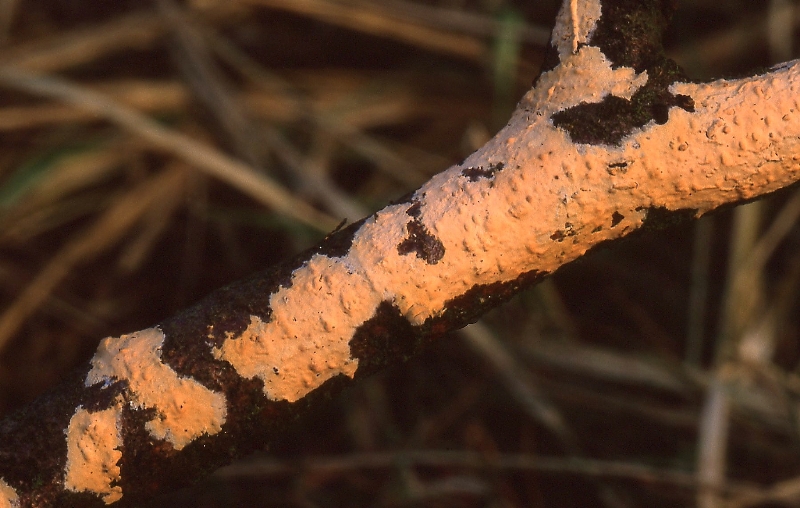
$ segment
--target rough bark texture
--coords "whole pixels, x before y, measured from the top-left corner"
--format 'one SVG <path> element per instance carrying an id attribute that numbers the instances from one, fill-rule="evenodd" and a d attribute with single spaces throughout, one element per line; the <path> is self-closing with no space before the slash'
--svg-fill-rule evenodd
<path id="1" fill-rule="evenodd" d="M 264 448 L 309 409 L 361 377 L 408 358 L 427 343 L 465 324 L 598 244 L 614 240 L 666 216 L 698 216 L 722 205 L 753 198 L 796 182 L 800 164 L 800 64 L 793 63 L 749 79 L 688 84 L 675 64 L 665 59 L 659 41 L 672 7 L 670 1 L 567 0 L 557 19 L 546 69 L 500 134 L 464 162 L 441 173 L 407 199 L 332 234 L 313 249 L 252 278 L 218 290 L 197 305 L 151 329 L 103 341 L 94 359 L 55 391 L 0 423 L 0 506 L 127 506 L 160 492 L 193 483 L 234 458 Z"/>

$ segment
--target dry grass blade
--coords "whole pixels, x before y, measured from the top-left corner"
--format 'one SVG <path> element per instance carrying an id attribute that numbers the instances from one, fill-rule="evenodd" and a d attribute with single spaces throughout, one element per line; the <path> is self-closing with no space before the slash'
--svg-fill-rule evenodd
<path id="1" fill-rule="evenodd" d="M 151 12 L 131 14 L 101 25 L 95 25 L 90 28 L 60 33 L 52 37 L 30 43 L 17 46 L 0 54 L 0 63 L 6 65 L 31 71 L 51 72 L 91 62 L 109 53 L 129 48 L 139 48 L 148 46 L 163 33 L 166 28 L 158 16 Z"/>
<path id="2" fill-rule="evenodd" d="M 171 112 L 183 110 L 189 102 L 189 94 L 184 85 L 174 81 L 119 80 L 91 84 L 91 88 L 98 93 L 108 96 L 111 100 L 142 112 Z M 39 104 L 24 106 L 11 106 L 0 108 L 0 131 L 10 131 L 70 123 L 93 122 L 97 120 L 97 113 L 61 104 Z"/>
<path id="3" fill-rule="evenodd" d="M 115 200 L 109 209 L 85 232 L 74 237 L 56 254 L 50 260 L 34 279 L 30 282 L 16 299 L 0 316 L 0 350 L 2 350 L 9 340 L 40 305 L 44 303 L 55 288 L 76 264 L 89 261 L 102 251 L 106 250 L 119 241 L 122 236 L 157 204 L 181 195 L 187 178 L 187 169 L 178 167 L 150 178 L 129 191 L 123 196 Z"/>
<path id="4" fill-rule="evenodd" d="M 227 83 L 221 70 L 211 56 L 209 48 L 200 31 L 186 16 L 180 8 L 169 0 L 159 0 L 157 4 L 160 11 L 171 28 L 173 62 L 180 70 L 194 95 L 225 133 L 232 144 L 237 157 L 256 167 L 261 167 L 263 154 L 259 147 L 257 136 L 253 135 L 256 130 L 234 96 L 233 88 Z"/>
<path id="5" fill-rule="evenodd" d="M 502 375 L 503 381 L 516 399 L 528 414 L 557 436 L 565 450 L 571 455 L 576 454 L 579 450 L 575 436 L 556 407 L 540 392 L 522 367 L 492 333 L 490 329 L 481 323 L 477 323 L 464 328 L 461 332 L 467 340 L 468 344 L 488 361 L 498 374 Z"/>
<path id="6" fill-rule="evenodd" d="M 249 95 L 245 99 L 250 112 L 261 112 L 263 117 L 275 120 L 276 111 L 286 112 L 281 120 L 310 118 L 323 129 L 333 134 L 342 142 L 367 159 L 373 161 L 377 168 L 404 184 L 408 188 L 414 188 L 420 185 L 427 179 L 426 175 L 404 159 L 363 131 L 368 128 L 390 123 L 400 123 L 415 114 L 418 101 L 403 91 L 392 90 L 373 101 L 353 100 L 357 105 L 344 111 L 339 101 L 305 101 L 292 85 L 266 70 L 225 39 L 213 33 L 205 32 L 205 36 L 209 39 L 218 56 L 258 87 L 262 93 Z M 272 127 L 266 127 L 263 133 L 283 162 L 297 169 L 297 157 L 286 155 L 284 148 L 286 144 L 278 131 Z M 319 90 L 324 92 L 328 87 L 323 83 Z M 341 216 L 350 217 L 353 212 L 345 212 Z M 316 82 L 316 78 L 303 80 L 310 83 Z M 356 89 L 351 95 L 358 94 Z"/>
<path id="7" fill-rule="evenodd" d="M 707 317 L 707 311 L 709 287 L 709 274 L 711 267 L 711 244 L 714 225 L 712 216 L 704 216 L 697 221 L 694 228 L 693 249 L 691 268 L 691 285 L 687 317 L 687 330 L 686 338 L 687 344 L 685 357 L 688 364 L 697 368 L 701 363 L 704 345 L 705 331 L 705 324 Z"/>
<path id="8" fill-rule="evenodd" d="M 486 44 L 472 36 L 444 32 L 440 29 L 423 26 L 415 21 L 410 21 L 393 16 L 386 12 L 380 4 L 355 6 L 323 0 L 242 0 L 243 3 L 288 11 L 298 14 L 315 18 L 325 22 L 382 37 L 392 38 L 430 50 L 472 60 L 482 60 L 486 55 Z"/>
<path id="9" fill-rule="evenodd" d="M 352 223 L 369 214 L 368 210 L 340 191 L 330 179 L 326 173 L 323 161 L 331 150 L 329 145 L 327 149 L 323 146 L 331 144 L 327 142 L 317 142 L 318 152 L 315 157 L 305 157 L 276 128 L 267 126 L 263 130 L 263 136 L 273 151 L 303 182 L 305 189 L 315 198 L 322 202 L 337 215 Z M 317 140 L 324 135 L 318 132 L 315 136 Z"/>
<path id="10" fill-rule="evenodd" d="M 698 482 L 705 486 L 697 492 L 697 508 L 720 508 L 722 501 L 720 497 L 720 488 L 724 483 L 726 479 L 730 414 L 730 399 L 726 389 L 726 382 L 721 378 L 712 380 L 708 390 L 707 399 L 700 422 L 697 468 Z"/>
<path id="11" fill-rule="evenodd" d="M 369 0 L 356 0 L 357 5 L 373 7 L 377 4 L 382 8 L 396 17 L 406 17 L 419 23 L 437 27 L 444 30 L 451 30 L 489 37 L 496 37 L 503 28 L 502 24 L 492 17 L 453 8 L 443 7 L 402 0 L 381 0 L 377 2 Z M 525 42 L 542 46 L 548 45 L 550 38 L 550 28 L 542 26 L 526 26 L 521 29 L 520 36 Z"/>
<path id="12" fill-rule="evenodd" d="M 47 97 L 59 99 L 80 108 L 91 111 L 100 117 L 108 120 L 144 139 L 155 148 L 177 156 L 199 169 L 222 180 L 262 203 L 321 232 L 328 232 L 338 224 L 337 220 L 296 198 L 288 191 L 265 176 L 256 172 L 252 168 L 186 136 L 166 128 L 135 111 L 113 102 L 100 95 L 57 78 L 38 76 L 3 66 L 0 70 L 0 80 L 5 86 Z"/>
<path id="13" fill-rule="evenodd" d="M 631 384 L 639 387 L 663 391 L 679 395 L 685 395 L 697 387 L 690 382 L 688 374 L 679 371 L 680 365 L 671 365 L 660 359 L 649 358 L 630 353 L 622 353 L 581 343 L 563 343 L 541 340 L 530 345 L 525 351 L 527 356 L 538 365 L 543 365 L 609 382 Z"/>
<path id="14" fill-rule="evenodd" d="M 156 243 L 169 226 L 180 205 L 184 204 L 189 197 L 184 198 L 184 193 L 191 192 L 197 178 L 185 181 L 183 187 L 175 189 L 174 194 L 153 202 L 140 219 L 141 225 L 138 229 L 138 235 L 131 239 L 122 250 L 118 265 L 122 270 L 133 272 L 143 263 L 154 248 Z M 174 162 L 175 168 L 166 171 L 175 171 L 180 168 L 190 170 L 183 162 Z"/>
<path id="15" fill-rule="evenodd" d="M 755 492 L 751 494 L 742 494 L 736 497 L 725 504 L 725 508 L 748 508 L 766 505 L 775 506 L 785 506 L 790 507 L 797 506 L 800 501 L 800 477 L 797 477 L 779 482 L 767 488 L 760 492 Z"/>
<path id="16" fill-rule="evenodd" d="M 747 286 L 745 282 L 753 277 L 752 273 L 759 273 L 764 270 L 767 262 L 781 243 L 791 232 L 800 217 L 800 192 L 795 192 L 782 208 L 779 213 L 753 246 L 746 258 L 742 260 L 736 275 L 741 281 L 737 279 L 736 283 L 740 284 L 743 290 Z"/>
<path id="17" fill-rule="evenodd" d="M 31 182 L 30 188 L 19 189 L 10 195 L 0 194 L 0 205 L 6 208 L 0 216 L 0 242 L 5 243 L 21 244 L 67 221 L 79 210 L 89 211 L 90 207 L 73 207 L 73 211 L 69 212 L 71 200 L 67 197 L 116 174 L 127 154 L 131 153 L 116 143 L 112 143 L 99 149 L 62 156 L 49 167 L 45 174 Z M 79 203 L 84 200 L 80 195 L 76 199 Z"/>

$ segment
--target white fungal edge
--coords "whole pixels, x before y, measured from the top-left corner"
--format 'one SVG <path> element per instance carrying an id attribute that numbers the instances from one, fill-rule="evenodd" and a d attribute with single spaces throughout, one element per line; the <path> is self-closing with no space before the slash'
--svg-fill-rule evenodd
<path id="1" fill-rule="evenodd" d="M 220 347 L 211 349 L 216 358 L 230 363 L 241 377 L 262 379 L 267 398 L 294 402 L 336 375 L 353 376 L 358 366 L 348 346 L 358 327 L 374 315 L 380 302 L 391 302 L 413 326 L 441 313 L 447 301 L 462 295 L 476 285 L 510 281 L 531 270 L 548 273 L 583 254 L 593 244 L 619 237 L 641 225 L 649 207 L 696 208 L 699 214 L 729 201 L 782 186 L 776 173 L 797 170 L 797 162 L 768 155 L 782 143 L 792 142 L 789 132 L 797 126 L 797 65 L 766 77 L 734 82 L 721 81 L 706 85 L 674 84 L 671 92 L 693 97 L 697 111 L 691 113 L 673 106 L 664 125 L 652 121 L 622 140 L 619 147 L 573 144 L 567 132 L 552 125 L 552 114 L 582 103 L 598 103 L 609 94 L 628 99 L 648 81 L 646 73 L 637 74 L 633 68 L 613 68 L 599 48 L 577 44 L 587 42 L 601 15 L 599 0 L 564 1 L 551 42 L 559 49 L 561 64 L 541 76 L 536 86 L 524 97 L 507 127 L 466 161 L 435 176 L 412 196 L 421 207 L 415 217 L 444 247 L 444 256 L 434 264 L 412 254 L 400 254 L 397 247 L 408 237 L 407 224 L 412 220 L 407 203 L 388 206 L 368 219 L 355 234 L 349 252 L 341 258 L 317 254 L 293 272 L 290 287 L 282 287 L 270 296 L 270 322 L 252 315 L 250 325 L 240 336 L 229 336 Z M 469 179 L 462 175 L 465 168 L 486 168 L 501 162 L 504 166 L 490 178 Z M 770 135 L 760 136 L 758 127 L 769 121 Z M 771 96 L 789 97 L 789 102 L 770 101 Z M 765 183 L 754 173 L 764 173 Z"/>
<path id="2" fill-rule="evenodd" d="M 118 426 L 121 414 L 121 407 L 115 407 L 95 412 L 88 411 L 79 406 L 72 418 L 66 431 L 68 444 L 64 483 L 65 489 L 76 492 L 87 491 L 96 494 L 108 505 L 122 498 L 122 488 L 112 484 L 120 479 L 120 470 L 118 463 L 123 454 L 119 449 L 122 443 Z"/>
<path id="3" fill-rule="evenodd" d="M 127 381 L 126 393 L 131 406 L 138 409 L 146 408 L 156 410 L 156 417 L 144 425 L 153 438 L 166 441 L 179 451 L 202 434 L 212 435 L 219 432 L 226 419 L 227 407 L 224 395 L 206 388 L 194 379 L 179 376 L 172 368 L 162 362 L 161 351 L 165 337 L 160 328 L 154 327 L 130 334 L 103 339 L 91 361 L 91 368 L 85 380 L 86 387 L 102 384 L 105 389 L 117 381 Z M 67 443 L 67 461 L 65 469 L 65 488 L 74 491 L 89 491 L 101 496 L 108 505 L 122 497 L 121 487 L 111 485 L 121 477 L 117 463 L 122 456 L 120 430 L 123 399 L 119 396 L 113 406 L 101 411 L 91 412 L 78 405 L 65 432 Z"/>
<path id="4" fill-rule="evenodd" d="M 19 508 L 19 498 L 17 492 L 0 477 L 0 508 Z"/>

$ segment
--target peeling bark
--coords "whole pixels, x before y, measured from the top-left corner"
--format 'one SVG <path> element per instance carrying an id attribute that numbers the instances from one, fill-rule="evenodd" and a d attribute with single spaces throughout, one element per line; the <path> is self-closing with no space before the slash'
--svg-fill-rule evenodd
<path id="1" fill-rule="evenodd" d="M 691 84 L 663 54 L 659 41 L 671 9 L 671 1 L 566 0 L 557 19 L 545 72 L 522 100 L 508 125 L 479 151 L 434 178 L 406 199 L 332 234 L 314 248 L 263 273 L 217 291 L 198 304 L 153 328 L 103 341 L 94 358 L 56 390 L 0 422 L 0 506 L 126 506 L 160 492 L 188 485 L 237 457 L 267 446 L 304 412 L 361 377 L 408 358 L 427 343 L 478 318 L 483 313 L 597 245 L 612 241 L 667 217 L 694 218 L 721 206 L 754 198 L 792 184 L 800 178 L 800 62 L 787 63 L 766 74 L 738 80 Z"/>

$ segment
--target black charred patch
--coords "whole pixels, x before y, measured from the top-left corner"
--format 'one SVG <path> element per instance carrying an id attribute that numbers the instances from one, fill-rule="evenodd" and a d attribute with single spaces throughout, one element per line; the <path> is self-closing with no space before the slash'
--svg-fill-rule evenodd
<path id="1" fill-rule="evenodd" d="M 407 232 L 409 233 L 409 237 L 402 241 L 398 246 L 398 254 L 405 255 L 414 252 L 418 258 L 425 260 L 426 263 L 434 265 L 444 256 L 445 250 L 441 241 L 430 233 L 424 225 L 419 220 L 413 220 L 406 225 Z"/>
<path id="2" fill-rule="evenodd" d="M 158 416 L 156 410 L 143 410 L 124 407 L 122 411 L 121 430 L 124 446 L 119 464 L 121 480 L 117 483 L 122 488 L 127 503 L 143 500 L 166 488 L 180 488 L 191 484 L 190 475 L 206 472 L 202 466 L 189 462 L 200 458 L 197 454 L 198 448 L 195 440 L 178 453 L 169 442 L 153 438 L 146 429 L 146 424 Z M 215 463 L 220 463 L 220 458 L 204 457 Z"/>
<path id="3" fill-rule="evenodd" d="M 616 211 L 612 213 L 612 218 L 611 227 L 613 228 L 617 226 L 624 218 L 624 216 L 618 212 Z"/>
<path id="4" fill-rule="evenodd" d="M 0 462 L 3 478 L 8 484 L 23 491 L 31 488 L 32 483 L 40 485 L 37 502 L 44 506 L 73 506 L 69 504 L 60 505 L 56 503 L 60 496 L 64 496 L 63 483 L 63 475 L 66 462 L 67 446 L 64 431 L 78 406 L 100 406 L 107 402 L 106 395 L 98 389 L 93 389 L 88 394 L 104 398 L 98 405 L 87 397 L 87 390 L 83 383 L 89 368 L 87 364 L 84 369 L 77 369 L 67 376 L 58 390 L 47 393 L 28 405 L 4 417 L 0 422 Z"/>
<path id="5" fill-rule="evenodd" d="M 627 172 L 628 164 L 627 162 L 620 162 L 618 163 L 613 163 L 608 165 L 607 169 L 608 175 L 614 176 L 618 174 L 624 174 Z"/>
<path id="6" fill-rule="evenodd" d="M 669 105 L 661 103 L 656 103 L 651 106 L 651 110 L 653 118 L 656 123 L 660 125 L 664 125 L 668 121 L 669 115 Z"/>
<path id="7" fill-rule="evenodd" d="M 584 103 L 552 115 L 553 124 L 567 131 L 574 143 L 618 146 L 623 139 L 652 120 L 662 124 L 668 120 L 668 110 L 675 106 L 690 112 L 694 112 L 694 104 L 690 97 L 682 95 L 672 95 L 668 90 L 669 85 L 678 80 L 679 73 L 676 65 L 673 69 L 674 62 L 663 60 L 664 67 L 654 68 L 648 71 L 648 83 L 637 91 L 630 100 L 614 96 L 608 94 L 600 103 L 588 104 Z"/>
<path id="8" fill-rule="evenodd" d="M 577 233 L 573 228 L 573 224 L 567 221 L 564 225 L 564 230 L 558 230 L 550 236 L 551 240 L 558 241 L 556 242 L 561 242 L 568 237 L 574 237 Z"/>
<path id="9" fill-rule="evenodd" d="M 468 178 L 471 182 L 475 182 L 482 178 L 490 179 L 494 178 L 495 174 L 504 168 L 504 163 L 500 162 L 490 164 L 485 168 L 482 166 L 472 167 L 466 168 L 462 170 L 462 175 Z"/>
<path id="10" fill-rule="evenodd" d="M 424 336 L 434 338 L 439 337 L 453 330 L 475 322 L 485 313 L 495 307 L 507 301 L 518 292 L 541 281 L 548 274 L 534 270 L 522 274 L 514 280 L 483 285 L 475 285 L 462 295 L 445 302 L 444 310 L 437 316 L 427 319 L 421 327 L 420 333 Z"/>
<path id="11" fill-rule="evenodd" d="M 421 212 L 421 202 L 414 200 L 412 206 L 405 212 L 414 219 L 405 225 L 409 236 L 398 245 L 398 253 L 401 255 L 406 255 L 414 252 L 418 258 L 425 260 L 426 263 L 433 265 L 438 263 L 444 255 L 445 249 L 441 241 L 429 232 L 419 219 Z"/>
<path id="12" fill-rule="evenodd" d="M 677 6 L 674 0 L 605 0 L 602 6 L 602 14 L 588 44 L 600 48 L 615 68 L 624 66 L 633 68 L 640 72 L 650 68 L 663 57 L 662 41 L 670 20 Z"/>
<path id="13" fill-rule="evenodd" d="M 127 398 L 128 380 L 114 381 L 108 384 L 102 382 L 86 387 L 86 402 L 82 405 L 84 409 L 91 412 L 95 412 L 108 409 L 116 404 L 118 395 Z"/>
<path id="14" fill-rule="evenodd" d="M 536 78 L 533 81 L 532 86 L 535 87 L 542 74 L 557 67 L 560 62 L 560 57 L 557 48 L 550 43 L 546 47 L 542 63 L 540 67 L 540 71 Z"/>
<path id="15" fill-rule="evenodd" d="M 48 493 L 45 495 L 36 497 L 33 506 L 77 507 L 83 507 L 90 508 L 92 507 L 101 508 L 106 505 L 98 496 L 89 492 L 74 492 L 63 490 L 54 494 Z"/>
<path id="16" fill-rule="evenodd" d="M 366 220 L 365 218 L 346 227 L 338 228 L 326 236 L 322 243 L 317 247 L 316 252 L 332 258 L 343 257 L 349 252 L 354 236 Z"/>
<path id="17" fill-rule="evenodd" d="M 697 209 L 682 209 L 671 211 L 664 207 L 650 207 L 646 209 L 646 214 L 641 230 L 655 230 L 657 231 L 671 228 L 678 225 L 683 224 L 695 219 L 698 211 Z"/>
<path id="18" fill-rule="evenodd" d="M 414 328 L 391 302 L 385 301 L 380 303 L 372 317 L 359 326 L 349 344 L 352 357 L 359 360 L 358 368 L 356 374 L 357 378 L 374 373 L 388 365 L 404 361 L 410 358 L 416 350 L 417 340 Z"/>

